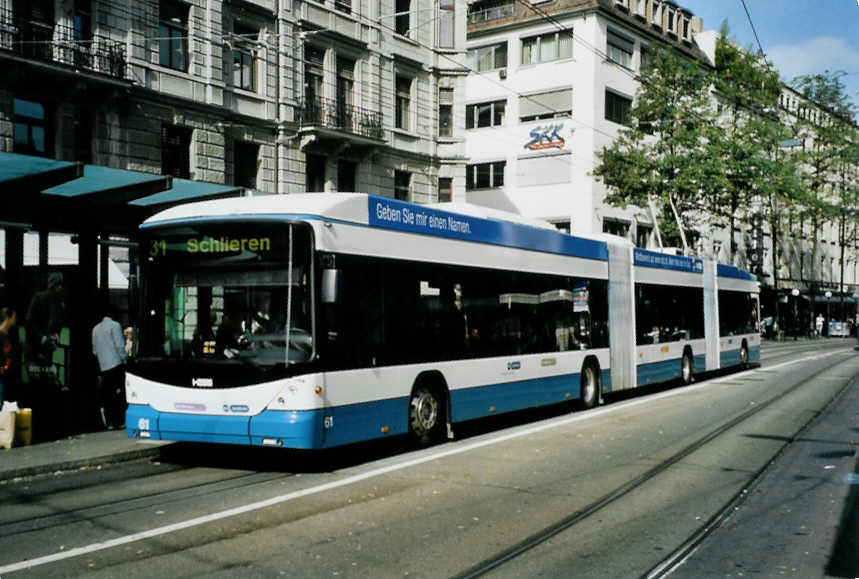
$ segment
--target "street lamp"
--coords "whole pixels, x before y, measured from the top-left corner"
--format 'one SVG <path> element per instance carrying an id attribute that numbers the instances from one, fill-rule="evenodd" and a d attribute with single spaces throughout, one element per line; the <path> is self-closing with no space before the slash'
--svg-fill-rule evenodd
<path id="1" fill-rule="evenodd" d="M 797 299 L 801 292 L 796 288 L 791 289 L 791 294 L 794 298 L 793 309 L 794 316 L 793 321 L 794 336 L 794 340 L 797 340 L 798 329 L 799 323 L 798 318 L 797 303 Z"/>
<path id="2" fill-rule="evenodd" d="M 851 313 L 852 317 L 851 324 L 852 328 L 851 331 L 851 335 L 855 335 L 859 336 L 859 329 L 857 329 L 857 322 L 859 322 L 859 316 L 857 316 L 857 303 L 859 303 L 859 293 L 855 292 L 852 294 L 853 300 L 853 305 Z"/>

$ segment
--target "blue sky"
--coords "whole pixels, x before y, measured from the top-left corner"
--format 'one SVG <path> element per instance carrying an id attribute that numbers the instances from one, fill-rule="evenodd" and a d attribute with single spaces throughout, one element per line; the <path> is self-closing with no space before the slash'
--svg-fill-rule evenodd
<path id="1" fill-rule="evenodd" d="M 820 73 L 827 71 L 842 71 L 848 74 L 841 79 L 858 110 L 859 108 L 859 23 L 859 0 L 744 0 L 766 56 L 779 70 L 784 81 L 789 83 L 797 75 Z M 676 0 L 677 4 L 689 10 L 703 19 L 705 30 L 718 30 L 723 21 L 727 21 L 731 38 L 740 46 L 757 49 L 757 44 L 741 0 Z"/>

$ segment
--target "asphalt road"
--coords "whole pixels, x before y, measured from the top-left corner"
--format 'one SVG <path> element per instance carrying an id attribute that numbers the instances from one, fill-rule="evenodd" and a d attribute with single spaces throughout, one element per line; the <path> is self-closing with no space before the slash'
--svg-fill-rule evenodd
<path id="1" fill-rule="evenodd" d="M 320 453 L 176 444 L 160 461 L 128 463 L 94 470 L 41 477 L 0 485 L 0 576 L 181 577 L 454 577 L 458 576 L 543 577 L 738 576 L 859 577 L 856 446 L 859 439 L 859 357 L 854 340 L 833 339 L 766 346 L 760 368 L 702 379 L 689 387 L 674 386 L 611 399 L 603 408 L 584 412 L 565 407 L 495 418 L 457 428 L 457 440 L 420 450 L 399 439 Z"/>

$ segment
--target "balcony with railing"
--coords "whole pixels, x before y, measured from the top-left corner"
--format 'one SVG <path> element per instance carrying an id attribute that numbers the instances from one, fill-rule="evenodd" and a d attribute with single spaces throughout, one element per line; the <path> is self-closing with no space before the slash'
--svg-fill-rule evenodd
<path id="1" fill-rule="evenodd" d="M 468 20 L 468 24 L 477 24 L 514 16 L 515 3 L 511 2 L 506 2 L 493 5 L 487 5 L 487 3 L 475 3 L 469 7 Z"/>
<path id="2" fill-rule="evenodd" d="M 30 59 L 53 62 L 110 76 L 119 79 L 126 79 L 126 55 L 124 43 L 101 35 L 94 35 L 90 38 L 78 39 L 74 29 L 68 26 L 16 18 L 11 10 L 0 8 L 0 51 L 8 51 Z"/>
<path id="3" fill-rule="evenodd" d="M 381 115 L 377 112 L 368 110 L 361 107 L 346 105 L 335 100 L 316 98 L 299 103 L 301 129 L 314 128 L 321 128 L 364 137 L 381 141 L 383 135 Z"/>

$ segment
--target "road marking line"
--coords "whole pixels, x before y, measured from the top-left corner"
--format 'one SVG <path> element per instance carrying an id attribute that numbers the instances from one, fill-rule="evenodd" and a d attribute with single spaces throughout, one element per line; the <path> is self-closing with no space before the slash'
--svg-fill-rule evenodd
<path id="1" fill-rule="evenodd" d="M 683 387 L 608 407 L 602 407 L 583 413 L 516 431 L 500 436 L 463 444 L 446 450 L 435 451 L 427 455 L 348 477 L 343 479 L 207 515 L 93 544 L 6 565 L 0 567 L 0 575 L 51 563 L 144 540 L 269 507 L 345 486 L 436 460 L 567 425 L 572 423 L 597 417 L 661 399 L 705 388 L 712 384 L 757 372 L 760 369 L 751 369 L 736 374 Z M 798 363 L 819 359 L 854 350 L 846 349 L 820 354 L 768 367 L 764 370 L 772 370 Z"/>

